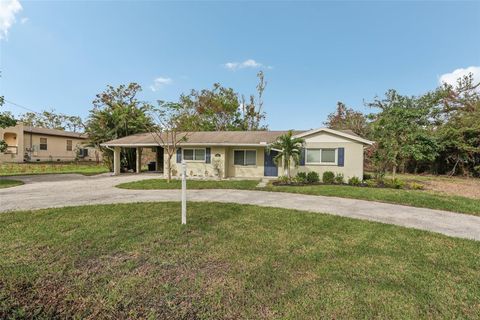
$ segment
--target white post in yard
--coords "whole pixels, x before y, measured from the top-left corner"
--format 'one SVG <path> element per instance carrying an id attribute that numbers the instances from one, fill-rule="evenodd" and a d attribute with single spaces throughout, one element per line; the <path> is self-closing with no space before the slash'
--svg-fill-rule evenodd
<path id="1" fill-rule="evenodd" d="M 186 224 L 186 164 L 185 160 L 182 160 L 181 166 L 182 168 L 182 191 L 181 200 L 182 224 Z"/>

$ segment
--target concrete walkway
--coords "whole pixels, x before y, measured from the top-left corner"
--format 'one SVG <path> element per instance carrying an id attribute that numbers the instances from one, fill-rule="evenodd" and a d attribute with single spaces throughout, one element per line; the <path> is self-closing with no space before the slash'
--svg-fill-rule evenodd
<path id="1" fill-rule="evenodd" d="M 188 200 L 248 204 L 270 207 L 275 207 L 331 214 L 398 225 L 436 232 L 451 236 L 471 239 L 480 240 L 480 217 L 430 209 L 419 208 L 375 202 L 342 198 L 259 191 L 231 190 L 188 190 Z M 180 190 L 132 190 L 120 189 L 113 187 L 120 183 L 132 181 L 160 177 L 154 174 L 126 175 L 113 177 L 108 174 L 88 177 L 74 174 L 27 176 L 14 178 L 25 182 L 25 185 L 10 188 L 0 189 L 0 212 L 16 210 L 22 210 L 81 205 L 119 203 L 169 201 L 180 201 Z"/>

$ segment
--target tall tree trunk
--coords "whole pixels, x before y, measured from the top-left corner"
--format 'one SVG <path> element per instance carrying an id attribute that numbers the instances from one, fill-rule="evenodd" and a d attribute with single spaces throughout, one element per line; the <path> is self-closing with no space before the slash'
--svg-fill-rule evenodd
<path id="1" fill-rule="evenodd" d="M 170 183 L 171 179 L 171 160 L 173 155 L 170 155 L 169 153 L 168 158 L 168 163 L 167 168 L 168 172 L 167 177 L 167 183 Z"/>
<path id="2" fill-rule="evenodd" d="M 393 180 L 395 178 L 397 170 L 397 165 L 393 165 L 392 172 Z"/>

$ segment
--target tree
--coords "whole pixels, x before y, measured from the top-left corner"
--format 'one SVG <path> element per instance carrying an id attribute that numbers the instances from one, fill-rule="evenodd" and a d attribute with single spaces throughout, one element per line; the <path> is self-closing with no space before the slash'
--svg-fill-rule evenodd
<path id="1" fill-rule="evenodd" d="M 440 148 L 440 162 L 446 162 L 451 175 L 461 172 L 466 175 L 473 174 L 480 176 L 480 83 L 474 83 L 473 76 L 474 75 L 470 74 L 458 80 L 456 86 L 444 84 L 429 96 L 437 103 L 433 113 L 433 118 L 435 119 L 436 129 L 435 133 L 439 142 Z"/>
<path id="2" fill-rule="evenodd" d="M 188 140 L 189 132 L 180 132 L 180 126 L 179 119 L 181 119 L 183 125 L 188 125 L 189 128 L 195 128 L 195 123 L 184 123 L 188 119 L 178 117 L 179 105 L 174 103 L 162 101 L 158 100 L 158 108 L 152 109 L 151 114 L 156 124 L 150 131 L 155 141 L 158 145 L 162 146 L 167 155 L 167 182 L 171 182 L 172 172 L 172 159 L 175 154 L 179 144 Z"/>
<path id="3" fill-rule="evenodd" d="M 337 102 L 337 107 L 335 112 L 329 114 L 325 125 L 329 128 L 337 130 L 351 130 L 355 133 L 363 137 L 367 137 L 369 133 L 369 129 L 368 125 L 367 118 L 363 113 L 356 111 L 350 108 L 347 108 L 345 104 L 341 102 Z"/>
<path id="4" fill-rule="evenodd" d="M 179 103 L 169 104 L 165 108 L 172 108 L 171 112 L 176 118 L 176 122 L 182 131 L 192 131 L 195 129 L 190 127 L 193 123 L 196 130 L 207 131 L 260 130 L 267 129 L 261 123 L 265 118 L 265 114 L 263 110 L 263 95 L 266 85 L 263 72 L 257 74 L 259 81 L 257 86 L 258 98 L 251 94 L 248 103 L 243 95 L 240 99 L 238 93 L 231 88 L 227 88 L 218 83 L 213 84 L 213 89 L 193 90 L 187 95 L 183 94 L 180 96 Z"/>
<path id="5" fill-rule="evenodd" d="M 90 112 L 86 127 L 86 132 L 89 137 L 90 145 L 97 148 L 102 152 L 104 161 L 111 170 L 113 167 L 113 152 L 109 149 L 100 146 L 104 142 L 134 134 L 148 132 L 154 127 L 154 122 L 148 113 L 153 109 L 150 104 L 138 100 L 137 95 L 142 90 L 141 86 L 136 83 L 131 83 L 127 85 L 121 85 L 115 88 L 108 85 L 106 90 L 97 95 L 93 103 L 94 107 Z M 124 165 L 131 169 L 135 169 L 136 162 L 135 149 L 127 149 L 122 151 L 121 158 Z"/>
<path id="6" fill-rule="evenodd" d="M 28 112 L 20 116 L 20 121 L 25 125 L 29 126 L 47 128 L 61 130 L 67 130 L 75 132 L 83 131 L 84 126 L 83 122 L 81 118 L 77 116 L 71 116 L 56 112 L 53 108 L 50 110 L 45 110 L 40 113 L 34 112 Z"/>
<path id="7" fill-rule="evenodd" d="M 13 116 L 10 112 L 0 112 L 0 128 L 5 128 L 13 126 L 15 126 L 17 122 Z M 0 152 L 4 153 L 7 149 L 8 145 L 3 139 L 0 139 Z M 4 104 L 4 96 L 0 96 L 0 106 L 1 108 Z"/>
<path id="8" fill-rule="evenodd" d="M 265 80 L 263 71 L 259 71 L 257 75 L 259 82 L 256 87 L 258 95 L 256 99 L 254 95 L 250 95 L 248 104 L 245 98 L 242 94 L 242 100 L 241 104 L 242 110 L 242 130 L 250 131 L 251 130 L 265 130 L 268 128 L 260 123 L 265 119 L 266 115 L 263 109 L 263 93 L 266 87 L 267 83 Z"/>
<path id="9" fill-rule="evenodd" d="M 274 158 L 275 163 L 278 165 L 282 165 L 285 172 L 288 178 L 291 178 L 290 168 L 293 160 L 294 165 L 298 166 L 300 160 L 301 152 L 302 147 L 305 142 L 304 138 L 294 138 L 292 129 L 289 132 L 277 138 L 277 140 L 271 144 L 268 148 L 268 152 L 271 152 L 272 149 L 279 150 L 278 154 Z"/>
<path id="10" fill-rule="evenodd" d="M 390 167 L 392 168 L 392 174 L 395 176 L 398 166 L 404 168 L 407 161 L 411 158 L 417 161 L 433 161 L 437 155 L 437 151 L 438 147 L 435 139 L 429 130 L 429 118 L 431 109 L 431 105 L 424 99 L 420 99 L 413 97 L 403 96 L 399 94 L 394 90 L 388 90 L 384 99 L 376 99 L 366 105 L 381 111 L 379 113 L 369 115 L 372 120 L 372 136 L 376 143 L 373 159 L 378 171 L 383 172 Z"/>

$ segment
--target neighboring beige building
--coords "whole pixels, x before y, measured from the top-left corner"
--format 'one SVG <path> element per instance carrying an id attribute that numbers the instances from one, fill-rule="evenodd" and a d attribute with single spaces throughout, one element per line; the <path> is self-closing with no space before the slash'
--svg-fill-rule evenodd
<path id="1" fill-rule="evenodd" d="M 85 134 L 52 129 L 38 128 L 24 125 L 20 123 L 13 127 L 9 127 L 4 129 L 0 129 L 0 139 L 5 140 L 8 145 L 7 149 L 4 153 L 0 153 L 0 162 L 11 162 L 20 163 L 24 162 L 59 161 L 72 161 L 76 160 L 89 161 L 93 161 L 100 160 L 101 156 L 95 148 L 86 147 L 87 141 L 87 137 Z"/>
<path id="2" fill-rule="evenodd" d="M 180 143 L 171 162 L 173 175 L 178 176 L 180 172 L 180 165 L 183 158 L 187 164 L 187 176 L 228 178 L 233 177 L 263 177 L 284 175 L 283 169 L 278 167 L 273 161 L 276 151 L 267 152 L 267 147 L 279 137 L 289 131 L 218 131 L 216 132 L 199 132 L 181 133 L 186 136 L 186 142 Z M 300 171 L 308 172 L 315 171 L 321 175 L 326 171 L 332 171 L 336 173 L 342 173 L 346 179 L 354 176 L 363 178 L 363 170 L 364 147 L 372 144 L 372 142 L 362 138 L 350 131 L 341 131 L 324 128 L 307 131 L 294 131 L 294 135 L 305 139 L 300 166 L 293 168 L 293 174 Z M 110 141 L 102 145 L 115 149 L 114 174 L 120 174 L 120 154 L 121 148 L 137 148 L 137 168 L 141 168 L 142 149 L 156 150 L 156 171 L 165 172 L 168 166 L 168 154 L 155 140 L 151 133 L 143 133 L 130 136 Z"/>

